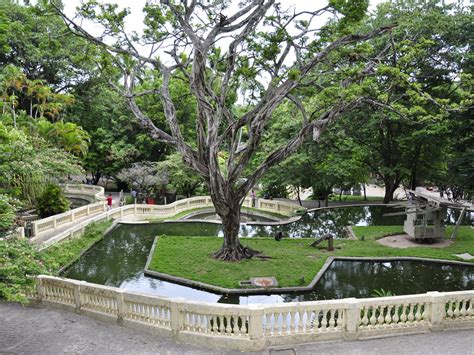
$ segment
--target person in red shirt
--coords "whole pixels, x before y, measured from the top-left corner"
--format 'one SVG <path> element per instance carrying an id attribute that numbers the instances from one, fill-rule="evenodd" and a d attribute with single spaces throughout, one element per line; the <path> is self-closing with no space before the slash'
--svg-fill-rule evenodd
<path id="1" fill-rule="evenodd" d="M 106 198 L 107 204 L 107 210 L 111 210 L 112 208 L 113 199 L 111 194 L 108 194 L 110 195 Z"/>

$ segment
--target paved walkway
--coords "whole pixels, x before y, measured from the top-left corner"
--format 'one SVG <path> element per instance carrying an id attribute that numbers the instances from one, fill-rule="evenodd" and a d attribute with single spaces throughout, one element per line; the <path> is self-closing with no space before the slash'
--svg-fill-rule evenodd
<path id="1" fill-rule="evenodd" d="M 66 223 L 57 228 L 56 229 L 41 233 L 34 238 L 33 241 L 36 244 L 40 244 L 69 229 L 76 225 L 100 214 L 104 213 L 104 211 L 96 211 L 87 216 L 81 217 L 74 220 L 76 221 Z M 113 209 L 119 206 L 119 192 L 111 192 L 113 199 Z M 109 192 L 104 195 L 108 196 Z"/>
<path id="2" fill-rule="evenodd" d="M 241 354 L 241 352 L 222 351 L 214 349 L 199 348 L 175 342 L 170 339 L 143 333 L 115 325 L 105 323 L 69 312 L 38 306 L 23 307 L 12 303 L 0 303 L 0 354 L 58 354 L 65 353 L 88 354 L 143 354 L 147 353 L 162 354 Z M 269 349 L 259 353 L 272 355 L 307 354 L 345 354 L 369 355 L 374 354 L 394 355 L 439 354 L 467 355 L 474 354 L 474 330 L 460 330 L 360 341 L 318 343 Z"/>

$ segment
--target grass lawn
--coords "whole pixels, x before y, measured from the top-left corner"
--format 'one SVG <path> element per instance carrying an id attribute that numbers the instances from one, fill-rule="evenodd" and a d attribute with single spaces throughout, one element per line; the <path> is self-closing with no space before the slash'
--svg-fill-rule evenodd
<path id="1" fill-rule="evenodd" d="M 223 239 L 212 237 L 174 237 L 160 236 L 149 269 L 156 271 L 215 285 L 228 288 L 239 288 L 239 281 L 260 276 L 275 276 L 282 287 L 308 285 L 329 256 L 380 257 L 408 256 L 455 260 L 461 260 L 451 254 L 469 252 L 474 254 L 474 230 L 467 226 L 460 227 L 454 244 L 449 247 L 438 249 L 428 247 L 419 247 L 403 249 L 395 249 L 378 244 L 375 240 L 389 234 L 402 232 L 402 226 L 372 226 L 368 227 L 353 227 L 354 232 L 359 239 L 364 234 L 364 240 L 336 240 L 334 245 L 338 248 L 332 253 L 322 250 L 309 247 L 312 241 L 308 239 L 288 239 L 278 242 L 268 238 L 241 238 L 241 243 L 262 252 L 273 259 L 267 260 L 252 259 L 236 263 L 218 261 L 211 258 L 210 254 L 220 248 Z M 451 227 L 446 227 L 446 236 L 450 235 Z M 321 245 L 328 245 L 324 241 Z M 304 277 L 304 283 L 300 280 Z"/>

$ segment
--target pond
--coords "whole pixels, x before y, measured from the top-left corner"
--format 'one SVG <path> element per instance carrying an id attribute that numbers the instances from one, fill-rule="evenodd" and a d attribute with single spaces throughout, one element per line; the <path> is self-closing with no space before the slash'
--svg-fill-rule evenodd
<path id="1" fill-rule="evenodd" d="M 247 222 L 240 225 L 240 237 L 251 237 L 255 236 L 264 237 L 274 237 L 277 232 L 281 231 L 285 237 L 296 238 L 314 238 L 319 237 L 325 234 L 331 234 L 338 238 L 346 238 L 345 226 L 396 225 L 402 225 L 405 219 L 405 215 L 392 216 L 384 216 L 384 214 L 404 211 L 403 209 L 380 205 L 365 206 L 337 207 L 334 208 L 313 210 L 303 214 L 299 220 L 290 223 L 277 225 L 267 225 L 260 223 Z M 174 236 L 218 236 L 222 237 L 223 233 L 220 225 L 215 223 L 197 222 L 188 221 L 184 222 L 161 223 L 156 225 L 153 230 L 154 235 L 160 235 L 164 234 Z M 456 223 L 459 212 L 452 210 L 446 223 L 451 224 Z M 472 214 L 467 214 L 464 219 L 463 224 L 470 224 L 471 220 Z"/>
<path id="2" fill-rule="evenodd" d="M 268 217 L 263 215 L 263 213 L 258 214 L 254 214 L 249 212 L 241 212 L 240 219 L 241 222 L 272 222 L 279 221 L 279 218 L 273 217 L 275 218 Z M 180 220 L 201 220 L 220 221 L 220 218 L 215 211 L 210 211 L 208 212 L 203 212 L 190 215 L 183 218 Z"/>
<path id="3" fill-rule="evenodd" d="M 77 197 L 68 197 L 66 198 L 71 202 L 70 209 L 72 209 L 80 207 L 87 205 L 91 203 L 89 200 Z"/>
<path id="4" fill-rule="evenodd" d="M 443 291 L 450 291 L 474 289 L 474 266 L 466 266 L 414 261 L 370 262 L 364 261 L 334 261 L 312 291 L 277 295 L 254 295 L 250 296 L 228 295 L 221 295 L 145 276 L 143 270 L 155 236 L 161 234 L 170 234 L 167 228 L 171 227 L 174 235 L 219 235 L 220 225 L 205 223 L 206 227 L 198 231 L 194 230 L 199 223 L 161 223 L 159 224 L 133 225 L 120 225 L 108 234 L 65 272 L 62 276 L 85 281 L 168 297 L 182 297 L 198 301 L 249 304 L 247 303 L 271 303 L 325 299 L 336 299 L 348 297 L 370 297 L 374 289 L 385 289 L 398 295 L 420 293 L 434 290 Z M 358 217 L 354 219 L 357 223 L 373 223 L 374 219 L 372 213 L 369 218 Z M 347 221 L 338 210 L 334 221 Z M 307 220 L 307 224 L 315 225 Z"/>
<path id="5" fill-rule="evenodd" d="M 247 222 L 240 225 L 240 237 L 251 237 L 255 236 L 264 237 L 274 237 L 277 231 L 281 231 L 285 237 L 295 238 L 318 237 L 328 233 L 335 235 L 338 238 L 346 238 L 345 226 L 350 225 L 354 226 L 381 225 L 402 225 L 404 220 L 404 216 L 393 216 L 387 217 L 382 215 L 389 213 L 397 212 L 402 210 L 380 205 L 367 206 L 341 207 L 326 209 L 321 209 L 310 211 L 302 215 L 300 219 L 290 223 L 275 225 L 267 225 L 260 223 Z M 222 237 L 223 233 L 219 224 L 213 223 L 185 221 L 187 222 L 174 222 L 157 224 L 153 228 L 154 235 L 160 235 L 164 234 L 174 236 L 181 235 L 194 236 L 218 236 Z"/>

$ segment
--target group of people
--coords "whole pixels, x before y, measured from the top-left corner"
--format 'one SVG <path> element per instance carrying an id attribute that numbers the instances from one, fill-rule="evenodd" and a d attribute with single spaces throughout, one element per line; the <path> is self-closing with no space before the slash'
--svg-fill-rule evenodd
<path id="1" fill-rule="evenodd" d="M 107 210 L 111 210 L 113 205 L 113 198 L 112 194 L 109 193 L 107 199 L 106 197 Z M 133 199 L 135 204 L 137 203 L 138 193 L 136 190 L 132 190 L 130 194 Z M 123 197 L 123 189 L 120 193 L 119 203 L 119 207 L 123 206 L 125 203 L 125 201 Z M 144 198 L 142 202 L 142 204 L 146 204 L 147 202 L 145 198 Z"/>
<path id="2" fill-rule="evenodd" d="M 112 194 L 109 193 L 108 197 L 106 199 L 107 206 L 107 210 L 111 210 L 113 205 L 113 199 Z M 123 192 L 121 190 L 120 194 L 119 203 L 119 207 L 122 207 L 125 203 L 123 196 Z"/>

